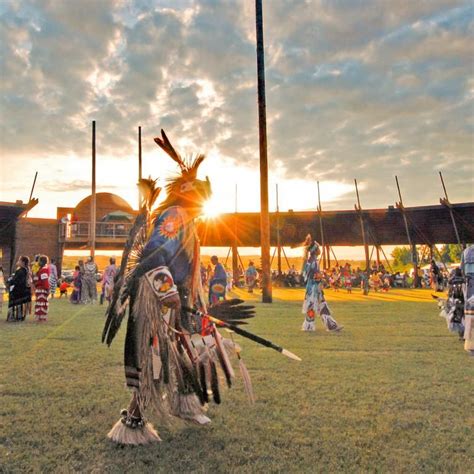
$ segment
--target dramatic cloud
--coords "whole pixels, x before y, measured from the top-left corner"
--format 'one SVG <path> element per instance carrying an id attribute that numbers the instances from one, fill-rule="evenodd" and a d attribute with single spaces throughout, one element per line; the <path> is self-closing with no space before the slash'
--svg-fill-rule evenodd
<path id="1" fill-rule="evenodd" d="M 41 189 L 45 192 L 88 189 L 90 146 L 90 121 L 97 120 L 98 152 L 116 163 L 99 181 L 101 187 L 130 185 L 130 172 L 119 178 L 117 168 L 130 169 L 129 161 L 135 156 L 137 125 L 143 125 L 143 149 L 151 174 L 163 174 L 170 164 L 162 165 L 152 138 L 162 127 L 187 151 L 201 150 L 248 170 L 258 171 L 258 138 L 256 92 L 255 23 L 253 2 L 230 0 L 115 0 L 55 1 L 12 0 L 0 2 L 0 90 L 0 146 L 2 165 L 2 197 L 13 199 L 19 182 L 39 169 L 48 174 Z M 408 205 L 435 203 L 441 193 L 437 173 L 444 171 L 452 201 L 473 200 L 474 151 L 472 38 L 474 30 L 474 8 L 471 1 L 442 0 L 398 1 L 309 0 L 296 2 L 264 1 L 269 157 L 271 179 L 292 182 L 321 180 L 342 190 L 327 207 L 353 207 L 354 195 L 349 191 L 354 178 L 360 180 L 364 207 L 383 207 L 396 201 L 394 174 L 399 176 Z M 228 180 L 231 189 L 238 176 L 219 175 L 219 158 L 204 170 L 215 180 Z M 301 196 L 301 208 L 314 207 L 315 197 L 310 191 Z"/>

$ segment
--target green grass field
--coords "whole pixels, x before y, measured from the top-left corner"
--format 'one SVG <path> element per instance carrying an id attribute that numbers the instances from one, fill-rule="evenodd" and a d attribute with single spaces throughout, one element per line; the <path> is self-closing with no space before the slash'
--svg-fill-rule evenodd
<path id="1" fill-rule="evenodd" d="M 124 328 L 110 349 L 100 343 L 104 308 L 99 306 L 73 306 L 64 301 L 51 301 L 49 323 L 39 325 L 30 319 L 21 324 L 0 323 L 0 472 L 348 472 L 474 472 L 472 433 L 474 422 L 472 395 L 474 375 L 474 358 L 468 358 L 456 336 L 449 333 L 428 293 L 423 290 L 401 291 L 364 297 L 356 291 L 353 295 L 327 293 L 336 320 L 346 328 L 339 335 L 323 332 L 320 322 L 316 334 L 300 332 L 302 290 L 275 290 L 275 302 L 271 305 L 257 304 L 258 317 L 251 322 L 249 329 L 282 345 L 301 356 L 303 361 L 298 363 L 240 337 L 235 337 L 244 349 L 243 354 L 253 380 L 257 401 L 252 407 L 248 404 L 240 380 L 223 394 L 224 404 L 210 407 L 209 414 L 213 421 L 210 426 L 181 425 L 166 428 L 155 425 L 164 441 L 158 445 L 143 447 L 119 447 L 110 443 L 105 436 L 130 398 L 124 384 L 122 362 Z"/>

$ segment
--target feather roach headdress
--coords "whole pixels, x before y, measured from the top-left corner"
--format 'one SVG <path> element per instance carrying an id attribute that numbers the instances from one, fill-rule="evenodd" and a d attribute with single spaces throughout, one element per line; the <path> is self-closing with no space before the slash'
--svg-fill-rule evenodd
<path id="1" fill-rule="evenodd" d="M 311 235 L 309 234 L 308 234 L 303 244 L 304 248 L 304 253 L 303 257 L 304 259 L 304 263 L 311 255 L 315 255 L 318 256 L 321 252 L 320 248 L 320 244 L 315 240 L 313 240 Z"/>
<path id="2" fill-rule="evenodd" d="M 176 177 L 169 179 L 165 188 L 167 192 L 167 197 L 160 207 L 161 209 L 166 208 L 172 205 L 179 205 L 185 208 L 193 208 L 200 209 L 204 203 L 212 195 L 211 186 L 208 177 L 204 180 L 198 180 L 197 175 L 198 169 L 205 157 L 202 153 L 191 158 L 183 159 L 179 153 L 174 149 L 164 131 L 161 129 L 161 136 L 153 139 L 158 145 L 164 151 L 178 164 L 181 174 Z"/>

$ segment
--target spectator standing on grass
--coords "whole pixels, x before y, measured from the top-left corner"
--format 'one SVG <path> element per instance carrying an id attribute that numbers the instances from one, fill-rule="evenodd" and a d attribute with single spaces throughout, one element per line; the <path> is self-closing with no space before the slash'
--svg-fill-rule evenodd
<path id="1" fill-rule="evenodd" d="M 201 261 L 200 268 L 201 283 L 203 287 L 204 288 L 207 284 L 207 270 L 203 263 Z"/>
<path id="2" fill-rule="evenodd" d="M 352 280 L 351 267 L 349 263 L 346 263 L 346 264 L 343 269 L 343 276 L 344 286 L 349 294 L 352 292 Z"/>
<path id="3" fill-rule="evenodd" d="M 226 267 L 226 276 L 227 282 L 226 291 L 232 291 L 233 285 L 233 275 L 231 270 Z"/>
<path id="4" fill-rule="evenodd" d="M 82 280 L 81 297 L 82 302 L 86 304 L 94 304 L 97 300 L 97 266 L 94 261 L 92 256 L 90 256 L 87 261 L 84 265 L 84 272 Z"/>
<path id="5" fill-rule="evenodd" d="M 54 295 L 57 287 L 58 281 L 58 276 L 57 267 L 55 263 L 55 259 L 51 259 L 50 263 L 49 264 L 49 282 L 51 298 L 54 298 Z"/>
<path id="6" fill-rule="evenodd" d="M 113 256 L 109 260 L 109 265 L 105 268 L 102 280 L 102 292 L 100 302 L 102 305 L 104 299 L 109 302 L 111 301 L 112 293 L 113 293 L 114 281 L 116 273 L 117 273 L 116 260 Z"/>
<path id="7" fill-rule="evenodd" d="M 3 304 L 3 300 L 5 292 L 6 287 L 5 284 L 3 269 L 2 265 L 1 267 L 0 265 L 0 315 L 2 312 Z"/>
<path id="8" fill-rule="evenodd" d="M 49 281 L 50 273 L 49 275 L 48 260 L 47 256 L 41 255 L 38 260 L 39 267 L 37 272 L 33 276 L 33 282 L 35 290 L 35 320 L 39 322 L 43 322 L 47 321 L 48 309 L 48 298 L 50 290 Z"/>
<path id="9" fill-rule="evenodd" d="M 38 254 L 34 256 L 33 264 L 32 262 L 31 267 L 31 274 L 34 276 L 37 272 L 39 269 L 39 261 L 40 255 Z"/>
<path id="10" fill-rule="evenodd" d="M 211 305 L 214 304 L 221 299 L 225 299 L 226 290 L 227 282 L 227 277 L 225 269 L 222 264 L 218 261 L 218 257 L 214 255 L 211 258 L 211 262 L 214 266 L 214 271 L 209 283 L 209 302 Z"/>
<path id="11" fill-rule="evenodd" d="M 73 274 L 73 281 L 72 279 L 73 290 L 71 294 L 70 301 L 73 304 L 77 304 L 81 303 L 81 293 L 82 283 L 81 266 L 77 265 Z"/>
<path id="12" fill-rule="evenodd" d="M 465 320 L 465 325 L 464 338 L 465 342 L 464 349 L 474 356 L 474 245 L 471 245 L 462 252 L 460 267 L 465 280 L 464 285 L 464 302 L 465 306 L 464 310 Z"/>
<path id="13" fill-rule="evenodd" d="M 247 287 L 247 289 L 249 293 L 253 293 L 253 290 L 255 286 L 257 278 L 257 271 L 253 261 L 250 261 L 247 269 L 245 273 L 245 279 Z"/>
<path id="14" fill-rule="evenodd" d="M 41 255 L 37 254 L 34 257 L 32 264 L 31 262 L 30 270 L 29 274 L 31 279 L 31 284 L 29 285 L 31 290 L 31 299 L 27 306 L 27 310 L 29 315 L 33 314 L 32 313 L 32 302 L 35 295 L 34 294 L 35 291 L 32 279 L 39 269 L 39 260 L 40 256 Z"/>
<path id="15" fill-rule="evenodd" d="M 28 307 L 31 303 L 32 279 L 29 267 L 29 258 L 26 256 L 21 256 L 17 263 L 17 268 L 12 276 L 8 279 L 7 284 L 9 291 L 9 299 L 7 321 L 22 321 L 25 319 L 28 312 Z"/>

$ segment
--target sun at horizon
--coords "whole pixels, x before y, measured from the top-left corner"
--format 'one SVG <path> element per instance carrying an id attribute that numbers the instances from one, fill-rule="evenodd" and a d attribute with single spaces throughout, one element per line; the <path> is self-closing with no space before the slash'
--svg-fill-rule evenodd
<path id="1" fill-rule="evenodd" d="M 216 218 L 222 212 L 219 208 L 218 203 L 213 199 L 207 201 L 206 202 L 203 207 L 203 215 L 202 213 L 203 218 L 208 219 Z"/>

